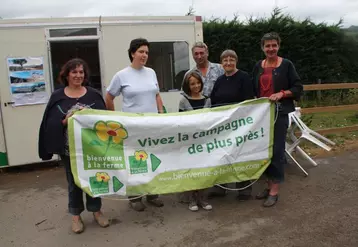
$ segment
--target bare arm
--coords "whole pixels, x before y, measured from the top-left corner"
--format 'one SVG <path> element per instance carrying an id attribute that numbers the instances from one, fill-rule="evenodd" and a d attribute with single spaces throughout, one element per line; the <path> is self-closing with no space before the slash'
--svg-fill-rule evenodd
<path id="1" fill-rule="evenodd" d="M 163 102 L 159 93 L 157 93 L 156 96 L 156 100 L 158 111 L 159 113 L 163 113 Z"/>
<path id="2" fill-rule="evenodd" d="M 115 110 L 114 105 L 114 98 L 116 97 L 111 95 L 111 94 L 107 92 L 105 97 L 105 101 L 107 110 L 115 111 L 113 110 Z"/>

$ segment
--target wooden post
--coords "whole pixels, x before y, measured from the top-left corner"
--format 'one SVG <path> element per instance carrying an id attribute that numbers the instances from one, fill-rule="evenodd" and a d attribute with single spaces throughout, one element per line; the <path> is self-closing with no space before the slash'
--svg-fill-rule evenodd
<path id="1" fill-rule="evenodd" d="M 321 94 L 321 90 L 318 90 L 317 93 L 317 98 L 319 103 L 321 103 L 322 95 Z M 319 78 L 317 83 L 320 84 L 321 84 L 321 78 L 320 80 Z"/>

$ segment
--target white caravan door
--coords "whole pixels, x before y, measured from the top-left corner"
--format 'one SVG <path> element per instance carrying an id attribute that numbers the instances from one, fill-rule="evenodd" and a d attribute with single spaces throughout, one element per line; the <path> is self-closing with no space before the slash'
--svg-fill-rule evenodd
<path id="1" fill-rule="evenodd" d="M 38 137 L 39 129 L 45 107 L 51 91 L 49 80 L 49 74 L 47 54 L 47 46 L 44 29 L 39 27 L 29 28 L 6 28 L 0 29 L 0 76 L 1 80 L 0 89 L 2 118 L 8 162 L 10 166 L 22 165 L 41 161 L 38 156 Z"/>

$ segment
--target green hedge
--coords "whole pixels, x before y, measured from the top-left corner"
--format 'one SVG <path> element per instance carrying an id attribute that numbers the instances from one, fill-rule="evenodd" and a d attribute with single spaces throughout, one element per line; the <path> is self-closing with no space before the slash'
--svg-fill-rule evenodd
<path id="1" fill-rule="evenodd" d="M 264 58 L 260 45 L 260 40 L 263 34 L 272 31 L 278 32 L 282 40 L 280 51 L 280 55 L 293 61 L 304 83 L 309 84 L 316 83 L 319 78 L 324 82 L 347 82 L 358 81 L 358 42 L 350 35 L 346 35 L 345 31 L 341 28 L 342 21 L 340 20 L 336 25 L 329 25 L 322 23 L 314 23 L 308 19 L 302 21 L 296 20 L 291 16 L 282 13 L 280 9 L 275 9 L 270 17 L 257 19 L 251 18 L 244 22 L 240 21 L 236 18 L 230 21 L 218 19 L 213 19 L 203 23 L 204 40 L 209 47 L 209 52 L 210 60 L 214 62 L 219 62 L 219 58 L 222 51 L 226 49 L 232 49 L 236 51 L 239 57 L 239 68 L 250 72 L 255 64 L 258 60 Z"/>

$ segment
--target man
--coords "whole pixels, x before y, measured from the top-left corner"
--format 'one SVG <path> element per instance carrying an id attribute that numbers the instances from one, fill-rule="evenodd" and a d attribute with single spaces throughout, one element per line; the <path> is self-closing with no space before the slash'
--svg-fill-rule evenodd
<path id="1" fill-rule="evenodd" d="M 209 53 L 208 48 L 206 44 L 202 42 L 196 42 L 192 48 L 192 52 L 193 58 L 194 59 L 196 63 L 196 67 L 190 70 L 185 74 L 184 78 L 189 72 L 194 71 L 198 72 L 201 76 L 204 84 L 203 93 L 204 97 L 210 97 L 211 92 L 218 77 L 224 74 L 224 71 L 221 65 L 217 63 L 211 63 L 208 59 Z"/>

